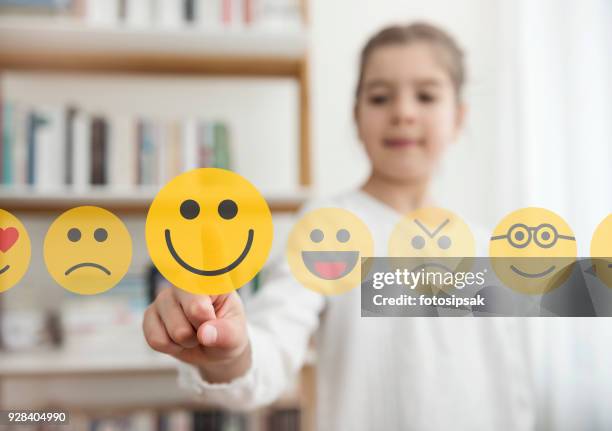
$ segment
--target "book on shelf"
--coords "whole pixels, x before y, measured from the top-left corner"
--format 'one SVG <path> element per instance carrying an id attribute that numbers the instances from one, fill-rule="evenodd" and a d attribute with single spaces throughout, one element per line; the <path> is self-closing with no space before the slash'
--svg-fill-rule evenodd
<path id="1" fill-rule="evenodd" d="M 270 412 L 268 419 L 268 431 L 298 431 L 300 428 L 300 409 L 296 408 L 288 408 L 284 409 L 280 409 Z"/>
<path id="2" fill-rule="evenodd" d="M 117 27 L 124 26 L 138 28 L 158 28 L 163 30 L 183 28 L 218 29 L 229 28 L 234 29 L 246 28 L 254 26 L 266 28 L 299 29 L 302 21 L 300 0 L 0 0 L 0 13 L 13 14 L 65 15 L 81 19 L 86 23 L 94 27 Z"/>
<path id="3" fill-rule="evenodd" d="M 227 123 L 196 118 L 178 119 L 164 119 L 113 114 L 90 113 L 75 106 L 27 107 L 14 102 L 4 101 L 0 106 L 1 119 L 0 148 L 0 183 L 4 186 L 30 186 L 40 191 L 71 189 L 77 191 L 86 191 L 92 186 L 101 186 L 113 189 L 129 189 L 135 186 L 160 186 L 184 171 L 200 167 L 232 168 L 231 157 L 230 131 Z"/>

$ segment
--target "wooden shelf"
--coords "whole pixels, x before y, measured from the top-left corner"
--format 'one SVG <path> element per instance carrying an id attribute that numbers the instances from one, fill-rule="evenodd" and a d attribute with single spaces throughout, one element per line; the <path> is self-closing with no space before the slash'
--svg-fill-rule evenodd
<path id="1" fill-rule="evenodd" d="M 142 409 L 157 410 L 218 408 L 177 385 L 177 360 L 146 348 L 140 351 L 136 349 L 128 354 L 109 347 L 107 354 L 60 350 L 16 353 L 4 352 L 0 362 L 0 391 L 5 409 L 22 407 L 39 408 L 51 405 L 71 412 L 92 413 L 108 411 L 117 414 Z M 305 401 L 300 387 L 314 384 L 309 380 L 314 378 L 312 365 L 306 364 L 302 370 L 298 380 L 272 405 L 276 408 L 297 407 Z M 49 388 L 57 388 L 61 393 L 50 395 Z M 121 392 L 129 384 L 131 390 Z"/>
<path id="2" fill-rule="evenodd" d="M 195 29 L 157 30 L 120 27 L 105 28 L 93 27 L 73 20 L 39 20 L 2 18 L 0 22 L 0 69 L 60 71 L 82 71 L 112 73 L 164 74 L 210 74 L 258 76 L 282 76 L 299 77 L 306 53 L 306 35 L 304 31 L 278 32 L 253 29 L 238 31 L 206 31 Z"/>
<path id="3" fill-rule="evenodd" d="M 137 187 L 130 189 L 111 190 L 104 188 L 94 188 L 88 191 L 58 190 L 46 191 L 25 187 L 0 187 L 0 208 L 13 212 L 22 212 L 39 213 L 64 211 L 77 206 L 88 205 L 100 206 L 112 211 L 127 213 L 140 213 L 145 215 L 158 190 L 156 187 Z M 301 189 L 291 193 L 263 193 L 272 212 L 283 213 L 297 211 L 302 204 L 308 199 L 310 193 L 305 189 Z"/>

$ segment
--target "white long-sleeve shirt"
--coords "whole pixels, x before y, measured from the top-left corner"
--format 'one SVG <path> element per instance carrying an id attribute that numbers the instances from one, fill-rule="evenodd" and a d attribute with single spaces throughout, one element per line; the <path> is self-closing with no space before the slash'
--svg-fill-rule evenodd
<path id="1" fill-rule="evenodd" d="M 317 350 L 317 426 L 319 430 L 528 430 L 534 427 L 534 392 L 528 367 L 527 346 L 520 320 L 512 318 L 477 318 L 437 317 L 409 318 L 361 317 L 360 287 L 341 295 L 324 297 L 303 287 L 295 280 L 283 256 L 269 268 L 262 289 L 247 306 L 248 327 L 252 348 L 252 366 L 245 375 L 226 384 L 212 384 L 204 381 L 195 367 L 181 364 L 179 378 L 182 385 L 192 388 L 208 400 L 232 408 L 250 408 L 269 403 L 279 396 L 302 366 L 310 337 L 314 333 Z M 347 209 L 361 218 L 369 227 L 375 242 L 375 256 L 387 256 L 387 239 L 402 215 L 363 192 L 356 191 L 309 207 L 333 206 Z"/>

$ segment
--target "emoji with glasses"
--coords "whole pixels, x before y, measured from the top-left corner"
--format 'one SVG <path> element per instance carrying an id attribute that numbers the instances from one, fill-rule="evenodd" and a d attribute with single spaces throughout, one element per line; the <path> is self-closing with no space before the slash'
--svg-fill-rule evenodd
<path id="1" fill-rule="evenodd" d="M 553 212 L 542 208 L 530 207 L 517 210 L 506 216 L 496 227 L 490 239 L 489 251 L 492 265 L 499 279 L 507 286 L 519 292 L 530 294 L 542 294 L 550 291 L 560 286 L 569 277 L 577 256 L 577 247 L 574 235 L 568 224 L 559 216 Z"/>
<path id="2" fill-rule="evenodd" d="M 424 269 L 429 272 L 439 271 L 444 273 L 466 271 L 471 268 L 475 254 L 475 242 L 474 237 L 468 225 L 457 215 L 446 209 L 431 207 L 417 209 L 409 213 L 398 222 L 391 234 L 388 246 L 388 253 L 390 257 L 406 257 L 411 259 L 404 261 L 414 267 L 408 269 L 414 272 Z"/>

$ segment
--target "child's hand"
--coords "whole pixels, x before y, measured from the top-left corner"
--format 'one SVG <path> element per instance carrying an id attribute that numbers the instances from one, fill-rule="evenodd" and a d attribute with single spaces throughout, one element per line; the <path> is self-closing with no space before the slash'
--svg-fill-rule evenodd
<path id="1" fill-rule="evenodd" d="M 211 382 L 226 382 L 244 374 L 251 365 L 250 347 L 246 326 L 246 320 L 241 300 L 236 292 L 215 296 L 190 294 L 177 288 L 168 288 L 160 292 L 155 300 L 146 310 L 143 322 L 143 329 L 146 340 L 153 349 L 173 356 L 180 360 L 197 366 L 205 379 Z"/>

